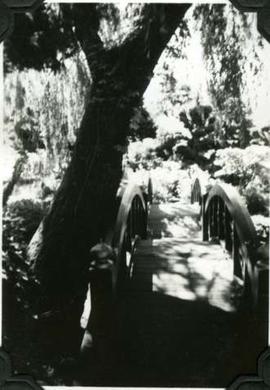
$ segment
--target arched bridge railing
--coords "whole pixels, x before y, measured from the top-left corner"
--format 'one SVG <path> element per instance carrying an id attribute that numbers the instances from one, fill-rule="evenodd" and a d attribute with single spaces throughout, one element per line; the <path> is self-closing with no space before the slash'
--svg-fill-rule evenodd
<path id="1" fill-rule="evenodd" d="M 114 319 L 118 293 L 123 291 L 132 269 L 132 255 L 137 239 L 142 238 L 146 238 L 147 230 L 147 205 L 149 197 L 138 185 L 129 182 L 118 194 L 120 204 L 113 233 L 109 235 L 105 242 L 95 245 L 90 251 L 90 266 L 89 271 L 91 310 L 86 327 L 81 346 L 81 353 L 88 349 L 87 342 L 88 338 L 93 339 L 96 351 L 99 349 L 99 345 L 103 345 L 102 349 L 104 354 L 104 342 L 109 349 L 110 338 L 113 333 Z"/>
<path id="2" fill-rule="evenodd" d="M 132 266 L 131 261 L 134 246 L 138 238 L 146 238 L 147 232 L 147 204 L 146 197 L 142 192 L 141 188 L 134 184 L 128 184 L 123 194 L 118 213 L 112 241 L 112 247 L 114 248 L 116 255 L 115 264 L 113 269 L 112 278 L 113 288 L 117 289 L 126 278 Z"/>
<path id="3" fill-rule="evenodd" d="M 234 270 L 234 275 L 241 279 L 244 283 L 244 287 L 251 295 L 254 305 L 257 300 L 257 291 L 255 267 L 256 261 L 257 236 L 255 228 L 249 213 L 236 189 L 231 185 L 223 183 L 217 183 L 206 194 L 201 196 L 202 233 L 204 241 L 214 240 L 224 244 L 225 249 L 229 254 L 233 260 Z"/>

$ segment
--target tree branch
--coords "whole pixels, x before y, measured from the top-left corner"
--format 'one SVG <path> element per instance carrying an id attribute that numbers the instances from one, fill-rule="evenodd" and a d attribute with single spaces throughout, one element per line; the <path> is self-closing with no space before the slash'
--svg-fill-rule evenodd
<path id="1" fill-rule="evenodd" d="M 74 18 L 77 36 L 84 51 L 93 77 L 95 81 L 107 79 L 108 88 L 112 93 L 115 88 L 111 88 L 111 80 L 120 81 L 125 90 L 127 85 L 134 91 L 134 89 L 144 90 L 150 81 L 153 69 L 172 35 L 179 24 L 190 4 L 145 4 L 142 13 L 142 17 L 134 31 L 130 33 L 122 44 L 109 49 L 105 48 L 98 34 L 100 22 L 100 14 L 95 4 L 78 4 L 73 6 Z M 143 78 L 143 71 L 145 74 Z"/>
<path id="2" fill-rule="evenodd" d="M 86 56 L 86 57 L 93 79 L 98 78 L 100 71 L 100 66 L 104 61 L 103 59 L 105 52 L 103 44 L 98 34 L 99 30 L 100 22 L 100 16 L 95 3 L 91 3 L 87 4 L 73 4 L 73 15 L 76 32 L 76 35 Z"/>
<path id="3" fill-rule="evenodd" d="M 146 88 L 151 78 L 153 69 L 171 37 L 178 26 L 185 13 L 191 4 L 146 4 L 144 8 L 140 22 L 138 26 L 132 34 L 128 36 L 124 43 L 121 46 L 119 55 L 121 67 L 118 68 L 115 76 L 116 78 L 118 72 L 123 78 L 123 73 L 133 89 L 136 83 L 139 90 Z M 142 72 L 146 72 L 145 77 L 142 77 Z"/>

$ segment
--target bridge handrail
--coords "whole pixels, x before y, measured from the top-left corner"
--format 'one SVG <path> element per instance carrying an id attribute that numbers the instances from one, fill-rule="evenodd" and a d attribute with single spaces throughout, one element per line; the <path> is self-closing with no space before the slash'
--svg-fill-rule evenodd
<path id="1" fill-rule="evenodd" d="M 147 189 L 145 192 L 142 187 L 132 181 L 120 187 L 121 191 L 117 195 L 119 205 L 115 225 L 109 230 L 103 243 L 95 245 L 91 250 L 92 261 L 95 269 L 99 269 L 99 263 L 104 271 L 107 266 L 109 274 L 111 272 L 111 288 L 114 292 L 118 289 L 118 285 L 122 282 L 121 279 L 125 279 L 125 270 L 127 261 L 124 257 L 129 253 L 130 257 L 132 255 L 137 238 L 146 238 L 147 230 L 148 203 L 152 202 L 152 196 L 148 194 L 149 188 L 152 189 L 152 184 L 148 185 Z"/>
<path id="2" fill-rule="evenodd" d="M 140 184 L 135 181 L 134 180 L 134 184 L 138 186 L 141 190 L 145 198 L 146 203 L 148 203 L 152 204 L 153 198 L 153 185 L 151 176 L 149 174 L 147 184 L 144 183 Z M 127 171 L 125 171 L 123 175 L 123 179 L 122 179 L 117 193 L 117 197 L 118 199 L 122 199 L 124 193 L 128 185 L 131 184 L 132 180 L 132 176 L 128 175 Z"/>
<path id="3" fill-rule="evenodd" d="M 115 263 L 112 272 L 112 279 L 113 287 L 115 290 L 119 279 L 120 268 L 123 266 L 123 260 L 122 258 L 124 250 L 126 236 L 128 233 L 130 241 L 134 240 L 138 237 L 145 238 L 147 229 L 147 198 L 142 191 L 141 187 L 133 183 L 129 183 L 125 189 L 121 201 L 118 212 L 111 245 L 116 254 Z M 129 246 L 133 246 L 132 241 Z M 130 248 L 131 252 L 132 248 Z"/>
<path id="4" fill-rule="evenodd" d="M 242 244 L 246 244 L 256 246 L 257 240 L 257 236 L 255 227 L 249 213 L 240 196 L 238 192 L 232 185 L 224 183 L 218 183 L 208 192 L 205 207 L 205 212 L 207 212 L 211 201 L 215 196 L 222 198 L 226 205 L 236 225 L 237 232 L 240 240 Z"/>
<path id="5" fill-rule="evenodd" d="M 130 270 L 127 261 L 127 251 L 132 255 L 137 237 L 145 238 L 147 227 L 147 199 L 138 185 L 131 182 L 126 185 L 118 196 L 120 204 L 113 232 L 108 234 L 105 242 L 98 244 L 91 248 L 90 254 L 91 259 L 90 272 L 91 308 L 91 314 L 88 322 L 87 329 L 97 341 L 100 335 L 110 333 L 109 328 L 113 326 L 113 322 L 116 298 L 125 282 Z M 96 320 L 91 321 L 91 317 Z"/>
<path id="6" fill-rule="evenodd" d="M 201 199 L 197 199 L 201 205 L 202 231 L 203 241 L 208 241 L 212 239 L 225 242 L 225 248 L 232 258 L 234 266 L 234 275 L 243 280 L 247 296 L 250 295 L 254 306 L 256 305 L 258 296 L 258 285 L 256 273 L 256 269 L 258 241 L 256 230 L 250 215 L 239 193 L 232 185 L 220 182 L 218 182 L 203 195 L 201 193 Z M 196 185 L 198 190 L 199 179 L 196 179 Z"/>
<path id="7" fill-rule="evenodd" d="M 131 183 L 127 185 L 124 191 L 118 213 L 114 230 L 114 233 L 112 241 L 112 246 L 119 249 L 122 245 L 124 232 L 127 226 L 128 218 L 129 214 L 132 204 L 132 202 L 136 196 L 140 199 L 144 209 L 146 212 L 146 205 L 144 197 L 141 188 L 135 184 Z"/>

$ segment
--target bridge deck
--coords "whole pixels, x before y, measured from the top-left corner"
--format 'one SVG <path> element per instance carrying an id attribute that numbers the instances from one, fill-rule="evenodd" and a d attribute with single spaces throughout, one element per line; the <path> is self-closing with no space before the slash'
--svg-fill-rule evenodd
<path id="1" fill-rule="evenodd" d="M 242 321 L 236 313 L 237 306 L 241 285 L 233 277 L 232 261 L 226 255 L 220 245 L 202 242 L 199 224 L 198 207 L 185 204 L 172 203 L 163 205 L 152 205 L 149 216 L 149 238 L 138 242 L 135 250 L 129 288 L 124 295 L 121 311 L 121 342 L 119 346 L 123 358 L 121 376 L 124 385 L 135 386 L 212 386 L 221 387 L 226 386 L 231 379 L 241 371 L 241 364 L 250 347 L 246 342 L 249 326 L 244 332 Z"/>
<path id="2" fill-rule="evenodd" d="M 237 309 L 242 286 L 233 276 L 232 261 L 218 243 L 202 242 L 199 222 L 198 207 L 180 203 L 169 203 L 162 205 L 151 205 L 148 221 L 148 239 L 137 242 L 131 265 L 130 278 L 118 304 L 116 318 L 117 325 L 112 334 L 113 345 L 106 347 L 104 367 L 100 364 L 94 369 L 96 360 L 92 361 L 84 375 L 85 379 L 81 378 L 81 384 L 111 386 L 132 386 L 225 387 L 240 373 L 256 373 L 256 361 L 252 358 L 259 355 L 266 336 L 264 331 L 260 329 L 257 319 L 239 313 Z"/>
<path id="3" fill-rule="evenodd" d="M 202 242 L 200 227 L 198 223 L 199 216 L 196 206 L 171 203 L 162 206 L 153 205 L 150 211 L 149 220 L 149 239 L 138 243 L 133 258 L 134 266 L 131 281 L 134 290 L 138 292 L 152 292 L 170 296 L 189 301 L 200 300 L 212 306 L 220 308 L 225 311 L 232 312 L 237 309 L 237 299 L 241 290 L 241 282 L 233 277 L 233 262 L 225 253 L 219 244 Z"/>

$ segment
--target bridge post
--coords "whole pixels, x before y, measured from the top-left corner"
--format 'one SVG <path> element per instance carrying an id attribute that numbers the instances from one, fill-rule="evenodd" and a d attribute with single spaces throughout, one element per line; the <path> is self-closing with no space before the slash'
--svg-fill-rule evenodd
<path id="1" fill-rule="evenodd" d="M 100 243 L 90 249 L 90 263 L 89 274 L 91 297 L 91 311 L 86 329 L 86 333 L 87 337 L 84 338 L 81 347 L 81 351 L 83 354 L 86 348 L 90 353 L 92 353 L 97 361 L 96 364 L 101 364 L 106 366 L 107 361 L 109 365 L 110 358 L 109 357 L 112 352 L 112 338 L 114 331 L 114 309 L 113 289 L 112 276 L 114 261 L 114 251 L 110 246 L 104 243 Z M 90 348 L 83 343 L 88 338 L 91 342 Z"/>
<path id="2" fill-rule="evenodd" d="M 148 190 L 147 188 L 148 195 L 147 193 L 148 197 L 148 200 L 151 205 L 153 201 L 153 186 L 151 177 L 149 177 L 148 184 Z"/>
<path id="3" fill-rule="evenodd" d="M 267 321 L 268 314 L 268 310 L 269 288 L 269 244 L 267 243 L 258 248 L 256 251 L 257 262 L 254 267 L 254 283 L 253 283 L 255 294 L 255 301 L 258 305 L 259 315 L 265 316 L 265 321 Z"/>
<path id="4" fill-rule="evenodd" d="M 207 197 L 207 193 L 202 196 L 201 204 L 202 212 L 202 227 L 203 237 L 203 241 L 208 241 L 209 239 L 208 227 L 209 221 L 209 216 L 207 211 L 206 213 L 206 207 L 205 209 Z"/>

